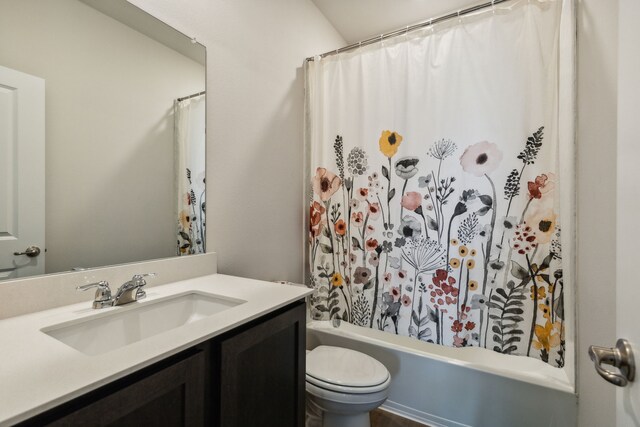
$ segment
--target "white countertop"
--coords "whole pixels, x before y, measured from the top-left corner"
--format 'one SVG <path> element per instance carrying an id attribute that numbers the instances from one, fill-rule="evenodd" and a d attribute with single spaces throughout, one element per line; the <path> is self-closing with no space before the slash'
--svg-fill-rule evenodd
<path id="1" fill-rule="evenodd" d="M 29 418 L 165 358 L 309 295 L 313 291 L 303 286 L 285 285 L 218 274 L 214 274 L 169 284 L 147 288 L 147 299 L 124 306 L 93 310 L 89 301 L 6 319 L 0 321 L 0 426 L 11 425 Z M 73 320 L 86 318 L 112 310 L 121 310 L 135 304 L 142 304 L 188 291 L 207 293 L 248 301 L 217 314 L 99 355 L 89 356 L 72 348 L 44 333 L 41 329 Z"/>

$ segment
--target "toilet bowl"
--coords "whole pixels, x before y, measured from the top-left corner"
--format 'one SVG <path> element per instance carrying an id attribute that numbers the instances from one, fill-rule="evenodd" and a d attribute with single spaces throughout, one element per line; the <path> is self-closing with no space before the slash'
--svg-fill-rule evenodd
<path id="1" fill-rule="evenodd" d="M 365 354 L 349 349 L 330 346 L 319 346 L 306 354 L 306 390 L 309 403 L 322 411 L 323 427 L 370 427 L 369 412 L 379 406 L 386 400 L 391 379 L 390 375 L 385 366 L 375 359 Z"/>

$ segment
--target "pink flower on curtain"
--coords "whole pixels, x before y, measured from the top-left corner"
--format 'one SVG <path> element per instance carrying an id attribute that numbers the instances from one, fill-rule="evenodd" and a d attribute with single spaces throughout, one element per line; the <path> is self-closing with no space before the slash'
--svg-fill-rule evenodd
<path id="1" fill-rule="evenodd" d="M 407 295 L 406 294 L 402 296 L 402 300 L 401 301 L 403 306 L 407 307 L 411 305 L 411 298 Z"/>
<path id="2" fill-rule="evenodd" d="M 417 192 L 408 192 L 402 196 L 401 202 L 401 206 L 410 211 L 414 211 L 421 206 L 422 200 L 422 195 Z"/>
<path id="3" fill-rule="evenodd" d="M 364 284 L 366 285 L 369 281 L 371 277 L 371 270 L 365 267 L 357 267 L 354 274 L 354 283 L 357 284 Z"/>
<path id="4" fill-rule="evenodd" d="M 456 336 L 453 337 L 453 346 L 456 347 L 463 347 L 465 343 L 465 338 L 461 337 L 460 337 L 456 335 Z"/>
<path id="5" fill-rule="evenodd" d="M 321 201 L 328 201 L 331 197 L 331 196 L 337 192 L 341 185 L 341 181 L 339 177 L 333 173 L 324 168 L 318 167 L 316 171 L 316 174 L 313 180 L 313 192 L 319 196 Z"/>
<path id="6" fill-rule="evenodd" d="M 354 226 L 358 227 L 362 227 L 364 223 L 364 219 L 363 214 L 362 212 L 353 212 L 351 218 L 351 222 Z"/>
<path id="7" fill-rule="evenodd" d="M 385 284 L 387 284 L 391 283 L 392 276 L 391 273 L 385 273 L 383 277 L 383 280 Z"/>
<path id="8" fill-rule="evenodd" d="M 380 205 L 377 203 L 369 203 L 367 208 L 370 218 L 370 219 L 375 220 L 380 216 L 381 208 L 380 210 Z"/>
<path id="9" fill-rule="evenodd" d="M 356 196 L 361 200 L 366 200 L 368 196 L 369 192 L 368 188 L 359 188 L 356 193 Z"/>

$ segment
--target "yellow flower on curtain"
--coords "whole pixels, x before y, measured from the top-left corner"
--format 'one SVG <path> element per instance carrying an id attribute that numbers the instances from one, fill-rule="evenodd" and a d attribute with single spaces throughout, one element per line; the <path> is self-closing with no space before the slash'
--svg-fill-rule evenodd
<path id="1" fill-rule="evenodd" d="M 342 286 L 343 282 L 343 279 L 341 274 L 340 273 L 336 273 L 332 275 L 331 280 L 332 286 L 337 287 Z"/>
<path id="2" fill-rule="evenodd" d="M 403 139 L 401 135 L 393 131 L 386 130 L 383 131 L 379 140 L 379 144 L 380 150 L 386 157 L 391 158 L 396 154 L 399 147 Z"/>
<path id="3" fill-rule="evenodd" d="M 184 230 L 189 230 L 190 226 L 190 222 L 191 218 L 189 212 L 184 209 L 180 211 L 179 216 L 179 222 L 183 229 Z"/>
<path id="4" fill-rule="evenodd" d="M 546 289 L 541 286 L 537 288 L 537 299 L 540 301 L 545 299 L 546 297 Z M 530 297 L 533 301 L 535 298 L 535 290 L 534 292 L 535 287 L 532 285 L 530 288 Z"/>
<path id="5" fill-rule="evenodd" d="M 539 304 L 538 307 L 541 312 L 542 310 L 543 316 L 544 318 L 550 320 L 551 315 L 550 306 L 547 304 Z"/>
<path id="6" fill-rule="evenodd" d="M 535 349 L 540 350 L 544 348 L 548 353 L 552 347 L 557 347 L 560 343 L 561 338 L 559 333 L 552 333 L 554 330 L 554 325 L 548 320 L 547 320 L 544 327 L 540 325 L 535 325 L 535 333 L 537 340 L 533 341 L 532 345 Z"/>
<path id="7" fill-rule="evenodd" d="M 557 216 L 552 207 L 546 207 L 542 206 L 532 210 L 525 216 L 525 222 L 530 225 L 535 230 L 537 243 L 543 244 L 550 242 L 555 232 L 555 228 L 557 221 Z"/>

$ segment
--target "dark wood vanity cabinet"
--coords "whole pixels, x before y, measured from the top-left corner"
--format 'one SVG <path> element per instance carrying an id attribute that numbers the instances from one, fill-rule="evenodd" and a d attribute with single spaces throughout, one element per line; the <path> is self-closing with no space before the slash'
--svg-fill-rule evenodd
<path id="1" fill-rule="evenodd" d="M 20 426 L 154 426 L 295 427 L 304 425 L 305 395 L 305 304 L 299 301 L 234 329 L 224 334 L 177 354 L 23 422 Z"/>
<path id="2" fill-rule="evenodd" d="M 214 399 L 220 406 L 213 411 L 213 425 L 228 427 L 287 427 L 304 426 L 305 408 L 305 304 L 299 304 L 265 321 L 259 321 L 240 332 L 213 342 L 214 365 L 220 367 L 219 380 L 215 382 Z"/>
<path id="3" fill-rule="evenodd" d="M 203 347 L 199 346 L 180 353 L 97 389 L 19 424 L 21 426 L 175 426 L 203 426 L 205 422 L 204 413 L 206 386 L 207 354 Z"/>

